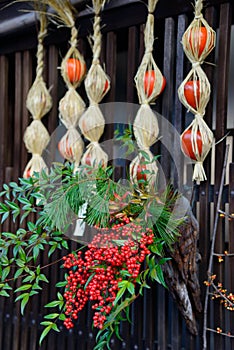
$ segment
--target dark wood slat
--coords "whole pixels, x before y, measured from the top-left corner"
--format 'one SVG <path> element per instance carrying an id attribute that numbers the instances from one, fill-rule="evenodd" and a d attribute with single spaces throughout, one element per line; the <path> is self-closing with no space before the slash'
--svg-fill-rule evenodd
<path id="1" fill-rule="evenodd" d="M 23 83 L 22 78 L 23 80 L 22 61 L 22 53 L 20 52 L 16 52 L 15 55 L 15 99 L 14 122 L 14 153 L 13 162 L 15 171 L 14 172 L 14 179 L 17 180 L 20 174 L 20 161 L 22 142 L 21 126 L 22 104 L 22 87 Z"/>
<path id="2" fill-rule="evenodd" d="M 142 297 L 136 300 L 131 306 L 131 314 L 130 312 L 132 322 L 131 327 L 131 343 L 130 348 L 133 349 L 140 350 L 138 349 L 141 348 L 142 337 L 142 333 L 141 335 L 143 323 L 144 322 L 146 321 L 143 319 L 143 303 Z"/>
<path id="3" fill-rule="evenodd" d="M 230 163 L 229 174 L 229 190 L 230 188 L 229 195 L 229 212 L 230 214 L 234 213 L 234 163 Z M 228 259 L 227 263 L 229 264 L 229 276 L 228 280 L 229 284 L 229 291 L 232 292 L 234 291 L 234 277 L 233 279 L 234 273 L 234 257 L 229 257 L 225 259 Z M 229 221 L 229 234 L 228 247 L 229 247 L 228 251 L 231 255 L 232 254 L 234 253 L 234 234 L 233 236 L 234 228 L 234 220 Z M 230 328 L 232 335 L 234 332 L 234 319 L 233 315 L 230 315 Z M 230 350 L 234 350 L 234 340 L 232 340 L 230 346 Z"/>
<path id="4" fill-rule="evenodd" d="M 132 103 L 136 101 L 136 91 L 134 81 L 134 77 L 136 73 L 137 69 L 136 65 L 137 63 L 137 56 L 136 52 L 138 48 L 137 45 L 137 34 L 138 32 L 137 27 L 133 26 L 135 27 L 130 27 L 128 30 L 128 63 L 127 68 L 128 66 L 127 78 L 127 82 L 126 80 L 127 86 L 127 102 L 131 102 Z"/>
<path id="5" fill-rule="evenodd" d="M 140 31 L 139 34 L 139 53 L 138 64 L 140 65 L 142 59 L 145 51 L 144 39 L 144 35 L 145 23 L 141 25 L 139 31 Z"/>
<path id="6" fill-rule="evenodd" d="M 106 44 L 106 59 L 105 63 L 106 67 L 106 71 L 110 78 L 111 82 L 111 88 L 105 100 L 105 102 L 109 103 L 110 102 L 115 102 L 116 90 L 116 69 L 117 61 L 116 63 L 117 57 L 117 40 L 116 33 L 112 32 L 107 33 Z M 107 116 L 103 116 L 107 118 L 108 123 L 105 128 L 105 133 L 103 138 L 101 139 L 106 140 L 110 140 L 113 138 L 114 134 L 114 128 L 113 121 L 114 115 L 113 106 L 109 105 L 106 109 Z M 111 149 L 109 155 L 110 164 L 112 164 L 113 155 L 113 151 Z"/>
<path id="7" fill-rule="evenodd" d="M 200 212 L 199 225 L 200 229 L 199 252 L 201 255 L 201 264 L 199 264 L 199 273 L 202 296 L 202 300 L 204 300 L 204 296 L 205 290 L 203 282 L 207 279 L 207 269 L 209 257 L 210 237 L 208 233 L 210 230 L 210 220 L 204 220 L 204 217 L 210 218 L 210 206 L 208 192 L 209 194 L 209 187 L 211 171 L 211 152 L 206 159 L 204 163 L 204 167 L 206 174 L 208 180 L 200 184 L 199 192 Z M 203 64 L 204 70 L 210 82 L 212 91 L 211 92 L 211 97 L 206 110 L 205 119 L 206 122 L 209 127 L 212 128 L 212 118 L 213 110 L 212 106 L 213 100 L 213 92 L 215 71 L 215 67 L 208 65 Z M 205 18 L 209 24 L 212 28 L 216 29 L 217 25 L 217 16 L 216 11 L 214 7 L 211 7 L 205 10 Z M 206 60 L 210 62 L 214 62 L 215 50 L 213 51 Z M 203 315 L 200 315 L 200 327 L 202 330 L 203 320 Z M 202 340 L 200 337 L 200 346 L 202 346 Z M 209 336 L 208 338 L 208 345 L 209 343 Z"/>
<path id="8" fill-rule="evenodd" d="M 228 78 L 229 70 L 230 48 L 231 18 L 232 10 L 230 2 L 225 4 L 221 5 L 220 10 L 219 37 L 219 41 L 218 62 L 223 62 L 217 66 L 217 91 L 219 91 L 216 106 L 216 140 L 218 140 L 224 136 L 226 131 L 227 107 Z M 215 169 L 215 194 L 218 193 L 222 171 L 222 167 L 224 156 L 225 146 L 225 142 L 222 142 L 216 146 Z M 220 219 L 218 227 L 218 233 L 215 244 L 215 252 L 224 252 L 225 233 L 222 225 L 222 221 Z M 215 327 L 225 328 L 224 320 L 225 320 L 223 308 L 221 304 L 216 310 Z M 224 265 L 218 263 L 216 258 L 214 264 L 214 271 L 217 275 L 218 280 L 224 281 L 225 276 L 224 273 Z M 216 347 L 219 349 L 225 349 L 224 338 L 217 335 L 214 336 Z M 215 206 L 217 202 L 217 195 L 215 201 Z"/>
<path id="9" fill-rule="evenodd" d="M 50 91 L 53 103 L 52 109 L 50 110 L 48 118 L 48 130 L 51 135 L 56 128 L 58 123 L 58 88 L 57 90 L 58 82 L 58 74 L 59 76 L 60 72 L 58 69 L 58 49 L 54 46 L 53 45 L 48 48 L 47 52 L 48 56 L 48 87 L 52 89 Z"/>
<path id="10" fill-rule="evenodd" d="M 21 126 L 21 134 L 24 135 L 25 130 L 27 127 L 32 121 L 32 119 L 26 107 L 26 101 L 28 92 L 32 84 L 32 53 L 29 51 L 25 51 L 24 50 L 22 59 L 23 69 L 23 76 L 22 97 L 22 105 Z M 28 153 L 24 144 L 22 140 L 21 151 L 21 156 L 20 173 L 20 177 L 24 176 L 23 175 L 24 169 L 27 163 L 28 157 Z"/>
<path id="11" fill-rule="evenodd" d="M 177 132 L 180 134 L 182 133 L 184 127 L 183 122 L 184 109 L 178 97 L 178 93 L 177 93 L 179 85 L 181 84 L 184 78 L 184 63 L 185 57 L 183 49 L 181 42 L 182 37 L 187 27 L 188 23 L 187 17 L 184 15 L 180 15 L 178 18 L 177 30 L 176 53 L 176 71 L 175 94 L 175 113 L 172 122 Z M 175 187 L 181 186 L 183 182 L 183 171 L 184 157 L 181 152 L 180 147 L 178 150 L 178 144 L 176 139 L 174 136 L 174 144 L 173 157 L 175 161 L 175 169 L 174 166 L 172 170 L 178 177 L 178 179 L 174 177 L 174 181 Z M 170 83 L 168 80 L 168 86 Z"/>
<path id="12" fill-rule="evenodd" d="M 175 94 L 175 113 L 173 118 L 172 116 L 172 122 L 177 132 L 180 134 L 182 133 L 184 127 L 183 123 L 184 109 L 180 101 L 179 100 L 177 91 L 179 86 L 184 78 L 184 65 L 185 57 L 183 49 L 181 42 L 182 37 L 187 27 L 188 23 L 187 16 L 181 14 L 178 18 L 177 26 L 176 49 L 175 53 L 176 57 L 176 67 Z M 175 350 L 179 350 L 181 341 L 180 336 L 181 332 L 180 328 L 181 318 L 179 318 L 179 314 L 177 306 L 169 297 L 169 302 L 171 314 L 168 316 L 171 323 L 171 328 L 168 336 L 172 337 L 171 338 L 171 347 Z M 180 147 L 178 149 L 178 141 L 174 134 L 174 141 L 173 155 L 174 163 L 172 166 L 172 175 L 175 187 L 182 190 L 183 182 L 183 169 L 185 160 L 183 155 L 182 155 Z M 171 83 L 168 81 L 168 85 Z"/>
<path id="13" fill-rule="evenodd" d="M 173 18 L 167 18 L 165 21 L 164 47 L 164 49 L 163 75 L 164 75 L 168 83 L 162 97 L 162 116 L 171 122 L 172 113 L 173 109 L 173 104 L 172 104 L 174 92 L 173 84 L 174 80 L 174 74 L 172 69 L 170 68 L 174 66 L 175 58 L 175 22 Z M 163 171 L 167 182 L 170 178 L 171 168 L 170 161 L 168 161 L 168 152 L 164 146 L 162 146 L 161 153 L 161 164 L 163 164 Z M 170 139 L 171 137 L 169 130 L 164 127 L 163 134 Z M 156 59 L 157 62 L 157 56 Z"/>
<path id="14" fill-rule="evenodd" d="M 173 70 L 170 68 L 174 65 L 175 45 L 175 22 L 173 18 L 167 18 L 165 21 L 164 49 L 163 75 L 169 83 L 163 94 L 162 107 L 162 113 L 163 117 L 170 121 L 171 119 L 172 108 L 173 94 Z M 165 349 L 167 341 L 166 338 L 166 331 L 165 327 L 166 323 L 166 297 L 164 288 L 160 286 L 158 290 L 158 308 L 157 312 L 158 334 L 159 348 Z M 161 162 L 163 169 L 164 176 L 166 177 L 167 182 L 170 178 L 170 163 L 168 160 L 168 152 L 164 146 L 161 146 Z M 169 134 L 169 130 L 162 130 L 163 134 L 170 138 L 173 136 Z M 157 56 L 156 61 L 157 63 Z"/>
<path id="15" fill-rule="evenodd" d="M 111 89 L 108 94 L 107 96 L 108 98 L 108 102 L 114 102 L 115 100 L 116 77 L 116 64 L 117 42 L 116 33 L 112 32 L 107 33 L 106 52 L 106 63 L 105 61 L 107 75 L 108 74 L 110 76 L 111 82 Z"/>
<path id="16" fill-rule="evenodd" d="M 2 101 L 0 113 L 0 121 L 1 125 L 0 132 L 0 141 L 1 139 L 0 148 L 0 185 L 1 187 L 4 182 L 5 168 L 6 164 L 5 164 L 7 156 L 6 153 L 6 148 L 7 142 L 6 138 L 8 125 L 7 119 L 8 111 L 8 77 L 8 60 L 6 56 L 0 56 L 0 79 L 1 85 L 0 96 L 0 100 Z"/>
<path id="17" fill-rule="evenodd" d="M 154 313 L 152 298 L 153 300 L 153 290 L 151 289 L 149 290 L 145 290 L 143 298 L 143 317 L 142 332 L 143 330 L 142 337 L 142 341 L 143 339 L 142 345 L 143 349 L 152 349 L 154 337 L 153 332 L 153 326 L 155 315 L 155 311 Z"/>

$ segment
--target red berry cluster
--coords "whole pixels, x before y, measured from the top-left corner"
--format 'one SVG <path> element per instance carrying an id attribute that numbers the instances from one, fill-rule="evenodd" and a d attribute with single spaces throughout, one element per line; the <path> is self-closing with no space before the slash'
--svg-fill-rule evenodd
<path id="1" fill-rule="evenodd" d="M 141 265 L 145 258 L 150 253 L 148 246 L 153 243 L 154 236 L 151 229 L 144 230 L 141 226 L 131 222 L 126 217 L 123 222 L 112 227 L 112 229 L 100 229 L 100 231 L 94 238 L 88 247 L 84 254 L 81 252 L 70 254 L 64 258 L 64 267 L 68 269 L 67 283 L 64 298 L 66 302 L 65 307 L 65 313 L 67 317 L 64 324 L 68 329 L 74 327 L 73 320 L 78 319 L 78 314 L 84 307 L 88 300 L 95 302 L 92 307 L 95 311 L 93 318 L 94 326 L 101 329 L 107 317 L 111 312 L 113 308 L 113 304 L 119 289 L 118 284 L 122 279 L 122 277 L 127 275 L 128 280 L 135 283 L 136 279 L 140 272 Z"/>

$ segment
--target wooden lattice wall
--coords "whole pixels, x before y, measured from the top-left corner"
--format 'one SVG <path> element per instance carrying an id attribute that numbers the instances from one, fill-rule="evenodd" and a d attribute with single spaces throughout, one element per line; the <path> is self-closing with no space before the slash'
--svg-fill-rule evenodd
<path id="1" fill-rule="evenodd" d="M 206 121 L 213 130 L 217 141 L 229 132 L 228 137 L 218 145 L 204 163 L 208 181 L 194 187 L 194 199 L 193 208 L 200 224 L 199 250 L 201 257 L 199 268 L 199 274 L 204 301 L 204 285 L 209 257 L 210 239 L 212 230 L 226 142 L 230 143 L 229 161 L 221 209 L 234 213 L 234 160 L 233 156 L 234 112 L 228 107 L 234 88 L 231 82 L 234 66 L 234 57 L 231 51 L 231 32 L 233 17 L 232 0 L 228 1 L 209 1 L 205 10 L 205 17 L 211 26 L 218 31 L 218 44 L 215 52 L 209 56 L 208 61 L 215 62 L 215 66 L 206 64 L 205 70 L 211 83 L 213 93 L 206 115 Z M 29 114 L 25 106 L 25 99 L 35 73 L 35 58 L 36 32 L 34 27 L 0 37 L 0 162 L 0 183 L 12 181 L 22 175 L 27 159 L 26 149 L 22 142 L 24 130 L 29 123 Z M 112 88 L 104 102 L 120 101 L 138 103 L 133 79 L 144 50 L 143 39 L 143 24 L 146 18 L 146 7 L 141 1 L 119 1 L 111 0 L 103 16 L 104 28 L 103 59 L 106 63 L 106 71 L 111 76 Z M 137 301 L 131 311 L 133 323 L 129 325 L 125 323 L 122 327 L 123 343 L 114 340 L 113 349 L 185 350 L 202 349 L 202 315 L 198 315 L 199 336 L 193 337 L 187 331 L 174 303 L 166 290 L 155 285 L 151 290 L 147 291 L 142 299 Z M 183 32 L 192 18 L 192 7 L 189 1 L 165 1 L 160 1 L 156 14 L 156 30 L 155 53 L 157 61 L 167 80 L 167 87 L 157 106 L 157 110 L 174 125 L 179 133 L 188 125 L 188 116 L 178 99 L 177 89 L 189 68 L 180 43 Z M 0 299 L 0 350 L 39 350 L 38 341 L 41 330 L 40 322 L 42 319 L 43 305 L 55 297 L 54 285 L 61 274 L 59 264 L 51 269 L 47 267 L 45 272 L 51 281 L 50 286 L 45 286 L 40 297 L 35 297 L 22 318 L 19 314 L 19 305 L 10 300 Z M 65 51 L 68 33 L 65 29 L 56 30 L 52 27 L 46 42 L 46 79 L 48 86 L 54 86 L 51 92 L 54 103 L 53 109 L 44 120 L 51 134 L 58 125 L 57 103 L 64 89 L 57 68 Z M 74 330 L 49 335 L 41 348 L 45 350 L 65 349 L 74 350 L 91 350 L 94 346 L 94 335 L 91 325 L 91 316 L 89 310 L 83 314 Z M 208 324 L 210 328 L 219 327 L 234 334 L 234 314 L 223 309 L 218 303 L 211 301 L 209 309 Z M 225 251 L 234 252 L 234 222 L 220 220 L 215 248 L 216 253 Z M 87 36 L 91 30 L 90 12 L 82 8 L 76 24 L 80 27 L 80 48 L 89 63 L 91 54 L 88 44 Z M 215 261 L 215 272 L 228 290 L 234 292 L 234 257 L 228 257 L 222 265 Z M 234 340 L 212 333 L 208 333 L 209 349 L 229 350 L 234 349 Z M 169 176 L 170 172 L 166 151 L 158 146 L 154 150 L 162 154 L 160 162 Z M 113 138 L 113 126 L 108 126 L 103 140 Z M 41 264 L 48 264 L 45 252 L 41 259 Z M 3 230 L 15 229 L 8 222 Z M 60 259 L 60 254 L 56 253 L 53 259 Z M 85 93 L 81 87 L 81 95 Z M 174 156 L 178 155 L 177 149 Z"/>

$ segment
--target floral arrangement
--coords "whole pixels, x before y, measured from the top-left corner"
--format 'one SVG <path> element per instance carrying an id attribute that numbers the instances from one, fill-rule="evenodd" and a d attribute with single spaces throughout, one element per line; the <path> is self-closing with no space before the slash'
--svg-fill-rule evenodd
<path id="1" fill-rule="evenodd" d="M 165 285 L 161 268 L 162 264 L 168 259 L 164 254 L 164 246 L 171 247 L 178 234 L 178 227 L 184 221 L 173 216 L 173 207 L 179 195 L 169 187 L 162 193 L 144 193 L 144 179 L 139 180 L 139 185 L 129 183 L 126 187 L 111 179 L 113 168 L 94 168 L 87 166 L 80 166 L 79 172 L 74 174 L 74 165 L 64 164 L 57 164 L 48 172 L 35 173 L 33 177 L 26 179 L 19 179 L 19 184 L 13 182 L 4 185 L 1 193 L 0 214 L 3 222 L 9 218 L 23 226 L 12 232 L 2 232 L 0 240 L 0 264 L 1 268 L 0 295 L 8 297 L 12 290 L 17 294 L 15 300 L 21 303 L 22 314 L 29 299 L 42 290 L 41 283 L 50 283 L 43 272 L 44 267 L 39 264 L 39 253 L 48 246 L 48 258 L 52 260 L 46 266 L 59 262 L 53 260 L 53 253 L 64 248 L 69 252 L 62 258 L 65 280 L 57 283 L 59 298 L 45 305 L 46 309 L 58 307 L 58 311 L 46 314 L 41 324 L 45 326 L 40 339 L 40 343 L 51 329 L 59 331 L 57 323 L 62 321 L 68 329 L 72 327 L 88 300 L 92 302 L 92 309 L 94 310 L 93 325 L 98 328 L 96 349 L 110 348 L 109 343 L 113 334 L 119 336 L 119 325 L 122 320 L 129 319 L 129 308 L 132 302 L 143 293 L 144 289 L 149 287 L 148 283 L 151 279 Z M 94 227 L 95 233 L 86 244 L 78 247 L 77 251 L 69 251 L 69 238 L 65 235 L 72 223 L 76 221 L 79 209 L 85 201 L 88 207 L 83 222 Z M 35 222 L 29 220 L 33 213 L 37 214 Z M 16 279 L 18 288 L 13 288 Z M 22 223 L 27 220 L 26 229 Z"/>

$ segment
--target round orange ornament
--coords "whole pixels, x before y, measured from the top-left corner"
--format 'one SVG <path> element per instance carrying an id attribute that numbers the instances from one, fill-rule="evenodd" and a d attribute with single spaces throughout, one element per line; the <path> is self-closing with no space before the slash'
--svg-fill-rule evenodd
<path id="1" fill-rule="evenodd" d="M 187 156 L 193 160 L 196 160 L 196 157 L 193 151 L 192 142 L 192 129 L 189 129 L 183 133 L 181 142 L 181 146 L 184 153 Z M 200 131 L 198 129 L 196 137 L 196 141 L 198 149 L 199 154 L 201 157 L 202 151 L 202 140 Z"/>
<path id="2" fill-rule="evenodd" d="M 66 70 L 67 76 L 70 82 L 73 84 L 80 82 L 83 78 L 86 72 L 86 66 L 85 62 L 75 58 L 69 58 L 66 62 Z"/>
<path id="3" fill-rule="evenodd" d="M 197 81 L 190 80 L 192 81 L 187 81 L 184 86 L 184 95 L 188 104 L 193 108 L 196 109 L 199 104 L 200 100 L 200 83 L 197 79 Z"/>
<path id="4" fill-rule="evenodd" d="M 147 97 L 150 97 L 153 91 L 155 83 L 155 71 L 153 70 L 149 70 L 145 72 L 144 79 L 144 90 L 147 95 Z M 164 76 L 160 93 L 161 94 L 165 88 L 166 84 L 166 80 Z"/>

